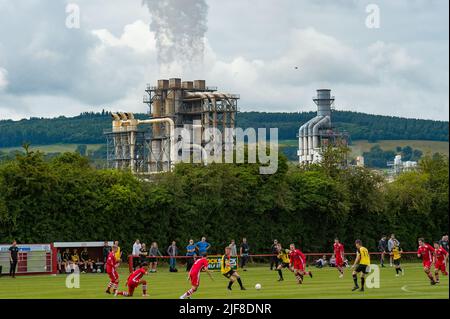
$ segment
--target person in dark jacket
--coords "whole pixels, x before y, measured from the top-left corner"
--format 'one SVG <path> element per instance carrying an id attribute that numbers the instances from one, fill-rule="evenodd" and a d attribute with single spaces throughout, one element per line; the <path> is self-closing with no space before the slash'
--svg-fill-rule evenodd
<path id="1" fill-rule="evenodd" d="M 378 244 L 378 250 L 381 254 L 380 255 L 380 263 L 381 267 L 385 267 L 384 264 L 384 259 L 386 252 L 387 254 L 388 247 L 387 236 L 385 235 L 383 235 Z"/>
<path id="2" fill-rule="evenodd" d="M 275 238 L 271 247 L 271 254 L 274 256 L 271 256 L 271 259 L 270 270 L 276 269 L 278 266 L 278 257 L 277 257 L 279 252 L 278 249 L 278 242 Z"/>
<path id="3" fill-rule="evenodd" d="M 178 249 L 175 241 L 172 241 L 172 243 L 167 249 L 167 253 L 170 257 L 170 272 L 175 272 L 179 271 L 176 269 L 176 258 L 174 257 L 178 256 Z"/>
<path id="4" fill-rule="evenodd" d="M 17 246 L 17 242 L 14 240 L 11 247 L 9 247 L 10 257 L 10 270 L 9 275 L 13 278 L 15 278 L 17 264 L 18 262 L 18 255 L 19 249 Z"/>

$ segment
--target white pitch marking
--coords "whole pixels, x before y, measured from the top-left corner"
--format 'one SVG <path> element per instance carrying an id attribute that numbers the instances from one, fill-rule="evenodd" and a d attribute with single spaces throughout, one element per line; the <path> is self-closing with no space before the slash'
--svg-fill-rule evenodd
<path id="1" fill-rule="evenodd" d="M 401 286 L 401 290 L 405 292 L 412 292 L 406 288 L 409 286 L 406 285 L 402 287 Z"/>

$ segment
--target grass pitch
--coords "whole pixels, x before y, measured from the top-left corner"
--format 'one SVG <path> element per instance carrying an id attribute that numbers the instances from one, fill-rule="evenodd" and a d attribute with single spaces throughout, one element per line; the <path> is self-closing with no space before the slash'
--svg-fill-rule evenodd
<path id="1" fill-rule="evenodd" d="M 381 298 L 398 299 L 412 298 L 417 299 L 449 299 L 449 278 L 441 276 L 441 283 L 435 286 L 431 286 L 422 269 L 421 264 L 404 264 L 405 276 L 395 277 L 395 271 L 392 267 L 381 268 L 380 277 L 381 288 L 366 289 L 364 293 L 358 291 L 352 292 L 353 283 L 350 270 L 346 269 L 345 277 L 340 280 L 336 269 L 332 268 L 317 269 L 309 266 L 313 273 L 313 278 L 306 277 L 303 285 L 298 285 L 292 273 L 284 269 L 285 282 L 277 282 L 278 276 L 277 271 L 270 271 L 267 266 L 252 266 L 246 272 L 240 271 L 243 282 L 248 290 L 242 292 L 236 282 L 231 292 L 226 289 L 228 280 L 218 272 L 213 273 L 214 282 L 206 274 L 202 274 L 200 289 L 193 295 L 193 299 L 206 299 L 210 298 L 223 299 L 256 299 L 261 298 L 274 299 L 279 298 L 292 299 L 349 299 L 377 299 Z M 0 277 L 0 298 L 26 299 L 30 298 L 49 299 L 103 299 L 126 298 L 121 296 L 115 297 L 104 292 L 108 279 L 107 274 L 80 274 L 80 288 L 66 289 L 66 275 L 46 276 L 20 276 L 15 279 L 6 276 Z M 178 299 L 190 286 L 186 273 L 180 268 L 178 273 L 169 273 L 167 268 L 160 268 L 158 272 L 144 276 L 149 284 L 149 298 L 156 299 Z M 121 268 L 119 272 L 120 276 L 120 289 L 125 289 L 125 282 L 129 271 L 125 268 Z M 143 298 L 140 286 L 132 298 Z M 256 283 L 261 283 L 262 289 L 258 291 L 254 288 Z"/>

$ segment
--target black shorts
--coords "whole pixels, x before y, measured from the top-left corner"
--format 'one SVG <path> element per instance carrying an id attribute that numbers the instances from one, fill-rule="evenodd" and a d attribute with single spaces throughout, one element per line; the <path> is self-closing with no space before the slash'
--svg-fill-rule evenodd
<path id="1" fill-rule="evenodd" d="M 396 266 L 400 266 L 400 258 L 395 260 L 394 259 L 393 264 Z"/>
<path id="2" fill-rule="evenodd" d="M 230 278 L 231 276 L 235 274 L 235 270 L 231 269 L 231 270 L 224 274 L 223 274 L 226 278 Z"/>
<path id="3" fill-rule="evenodd" d="M 152 263 L 157 262 L 157 258 L 153 257 L 149 257 L 148 260 L 151 264 Z"/>
<path id="4" fill-rule="evenodd" d="M 370 266 L 366 265 L 359 264 L 356 269 L 355 271 L 358 272 L 356 273 L 363 272 L 364 274 L 368 274 L 369 272 L 369 267 Z"/>
<path id="5" fill-rule="evenodd" d="M 282 268 L 289 268 L 289 263 L 287 263 L 281 262 L 280 265 Z"/>

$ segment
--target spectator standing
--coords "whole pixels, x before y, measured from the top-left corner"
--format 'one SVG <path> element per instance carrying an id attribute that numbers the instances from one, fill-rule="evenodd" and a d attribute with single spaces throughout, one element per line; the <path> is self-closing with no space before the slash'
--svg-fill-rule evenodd
<path id="1" fill-rule="evenodd" d="M 246 265 L 248 261 L 250 249 L 246 238 L 244 238 L 243 237 L 242 242 L 240 247 L 241 267 L 244 270 L 242 271 L 246 271 L 246 268 L 244 268 Z"/>
<path id="2" fill-rule="evenodd" d="M 381 267 L 385 267 L 384 264 L 384 260 L 385 254 L 386 254 L 388 249 L 387 236 L 385 235 L 383 235 L 378 244 L 378 251 L 381 253 L 380 258 L 380 263 Z"/>
<path id="3" fill-rule="evenodd" d="M 145 262 L 147 262 L 148 255 L 148 251 L 145 243 L 142 243 L 141 246 L 139 254 L 139 263 L 142 264 Z"/>
<path id="4" fill-rule="evenodd" d="M 17 246 L 17 242 L 14 240 L 11 247 L 9 247 L 10 257 L 10 270 L 9 275 L 13 278 L 15 278 L 17 264 L 18 262 L 18 255 L 19 249 Z"/>
<path id="5" fill-rule="evenodd" d="M 58 248 L 57 253 L 57 263 L 58 271 L 60 274 L 64 272 L 62 270 L 63 266 L 62 255 L 60 250 Z"/>
<path id="6" fill-rule="evenodd" d="M 175 241 L 172 241 L 172 243 L 167 249 L 167 253 L 170 257 L 170 263 L 169 261 L 170 268 L 170 272 L 175 272 L 179 271 L 176 268 L 176 258 L 174 257 L 178 256 L 178 249 Z"/>
<path id="7" fill-rule="evenodd" d="M 231 256 L 237 256 L 237 247 L 234 239 L 232 239 L 229 245 L 230 248 L 230 252 Z"/>
<path id="8" fill-rule="evenodd" d="M 106 265 L 106 262 L 109 254 L 112 248 L 109 245 L 108 241 L 105 241 L 103 247 L 103 265 Z M 106 272 L 106 267 L 103 267 L 103 271 Z"/>
<path id="9" fill-rule="evenodd" d="M 395 234 L 391 234 L 391 236 L 388 242 L 388 248 L 390 254 L 395 245 L 400 246 L 400 242 L 395 238 Z M 393 267 L 393 257 L 394 256 L 390 255 L 390 266 Z"/>
<path id="10" fill-rule="evenodd" d="M 153 273 L 156 273 L 157 263 L 157 258 L 158 256 L 162 256 L 161 252 L 159 250 L 158 246 L 156 242 L 153 242 L 149 250 L 149 260 L 150 264 L 149 271 Z"/>
<path id="11" fill-rule="evenodd" d="M 439 245 L 442 246 L 443 249 L 449 253 L 450 253 L 449 248 L 449 246 L 448 235 L 444 235 L 440 241 L 439 240 Z M 448 270 L 448 263 L 449 259 L 447 257 L 446 262 L 447 260 L 446 266 Z"/>
<path id="12" fill-rule="evenodd" d="M 192 266 L 194 263 L 195 255 L 197 254 L 196 251 L 196 246 L 193 239 L 191 239 L 190 238 L 189 243 L 186 248 L 186 256 L 188 256 L 186 266 L 186 271 L 190 271 Z"/>
<path id="13" fill-rule="evenodd" d="M 449 251 L 449 246 L 448 235 L 444 235 L 440 241 L 439 240 L 439 245 L 443 247 L 448 253 Z"/>
<path id="14" fill-rule="evenodd" d="M 135 271 L 140 260 L 140 255 L 142 246 L 138 238 L 136 240 L 132 247 L 133 268 Z"/>
<path id="15" fill-rule="evenodd" d="M 207 253 L 208 249 L 212 246 L 206 241 L 206 237 L 202 237 L 200 241 L 196 243 L 196 246 L 198 250 L 198 254 L 201 256 L 203 256 L 207 255 Z"/>
<path id="16" fill-rule="evenodd" d="M 278 257 L 277 257 L 279 252 L 278 249 L 278 242 L 275 238 L 271 247 L 271 255 L 272 253 L 271 259 L 270 270 L 276 269 L 278 266 Z"/>

